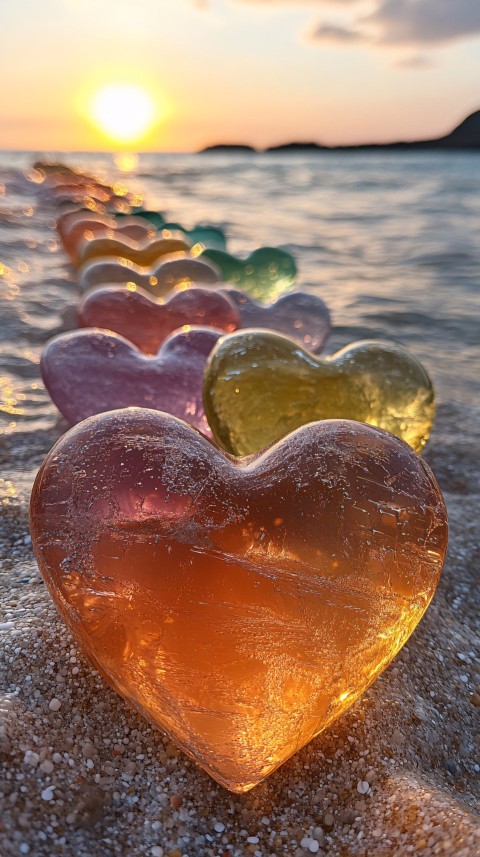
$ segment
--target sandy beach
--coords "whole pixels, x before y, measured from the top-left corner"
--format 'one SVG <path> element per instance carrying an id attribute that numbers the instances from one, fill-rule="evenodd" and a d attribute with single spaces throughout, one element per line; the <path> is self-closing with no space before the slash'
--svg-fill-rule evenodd
<path id="1" fill-rule="evenodd" d="M 480 365 L 477 324 L 472 316 L 474 259 L 469 261 L 468 299 L 443 300 L 455 279 L 466 281 L 465 261 L 455 259 L 448 270 L 437 261 L 438 293 L 416 298 L 407 290 L 394 301 L 391 294 L 405 273 L 398 267 L 388 282 L 390 257 L 385 244 L 375 262 L 366 259 L 365 280 L 353 288 L 351 259 L 340 276 L 341 255 L 333 239 L 322 260 L 306 225 L 302 281 L 310 290 L 317 279 L 328 282 L 319 292 L 332 308 L 336 325 L 327 351 L 368 335 L 396 338 L 413 349 L 428 364 L 439 393 L 435 427 L 425 453 L 445 496 L 450 520 L 450 550 L 435 599 L 408 643 L 361 700 L 344 716 L 250 793 L 240 796 L 228 793 L 178 751 L 169 739 L 130 710 L 88 663 L 57 614 L 33 558 L 28 523 L 29 495 L 36 471 L 65 427 L 41 384 L 37 362 L 43 343 L 62 328 L 62 318 L 79 297 L 54 230 L 54 211 L 41 201 L 22 171 L 10 162 L 3 165 L 4 194 L 0 214 L 3 262 L 0 378 L 3 401 L 0 488 L 0 849 L 2 857 L 62 855 L 80 857 L 115 855 L 163 857 L 210 857 L 331 855 L 341 857 L 403 857 L 407 855 L 469 857 L 480 854 L 479 784 L 480 776 L 480 664 L 478 598 L 480 553 L 479 494 L 480 410 L 475 385 Z M 182 215 L 190 220 L 196 210 L 225 223 L 230 204 L 229 228 L 241 249 L 255 240 L 254 199 L 248 200 L 249 177 L 234 215 L 228 196 L 229 173 L 212 167 L 217 196 L 208 198 L 197 184 L 195 206 L 185 192 L 187 169 L 179 167 L 172 179 L 159 186 L 133 175 L 134 185 L 151 193 L 151 204 L 185 205 Z M 289 245 L 301 257 L 299 232 L 292 240 L 292 224 L 278 215 L 273 225 L 262 223 L 260 240 Z M 360 296 L 372 288 L 368 311 L 360 307 Z M 426 263 L 411 278 L 432 275 Z M 368 265 L 375 264 L 377 281 L 368 278 Z M 473 207 L 469 234 L 474 245 Z M 359 225 L 355 242 L 364 238 Z M 321 238 L 328 243 L 326 223 Z M 385 299 L 379 298 L 382 277 Z"/>

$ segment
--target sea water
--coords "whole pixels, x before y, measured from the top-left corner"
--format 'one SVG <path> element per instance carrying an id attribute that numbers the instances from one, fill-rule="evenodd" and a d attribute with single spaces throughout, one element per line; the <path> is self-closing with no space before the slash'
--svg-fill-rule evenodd
<path id="1" fill-rule="evenodd" d="M 212 223 L 225 229 L 230 252 L 244 256 L 261 245 L 280 246 L 294 253 L 299 268 L 298 287 L 320 295 L 332 310 L 334 329 L 326 353 L 359 339 L 391 339 L 408 347 L 424 363 L 435 384 L 438 401 L 466 407 L 478 398 L 480 365 L 480 153 L 345 153 L 142 155 L 128 159 L 105 155 L 60 154 L 53 157 L 110 181 L 119 181 L 142 195 L 148 208 L 160 210 L 181 224 Z M 27 178 L 37 153 L 4 152 L 0 154 L 0 402 L 0 418 L 5 436 L 18 435 L 18 440 L 38 431 L 57 432 L 57 414 L 41 383 L 38 364 L 43 343 L 64 328 L 64 320 L 81 296 L 55 231 L 55 209 L 38 194 L 38 186 Z M 10 455 L 9 470 L 17 470 Z"/>

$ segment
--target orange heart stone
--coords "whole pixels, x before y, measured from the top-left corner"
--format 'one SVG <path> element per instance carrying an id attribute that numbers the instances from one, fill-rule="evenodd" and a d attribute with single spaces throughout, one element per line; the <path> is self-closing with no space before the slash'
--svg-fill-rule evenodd
<path id="1" fill-rule="evenodd" d="M 404 442 L 373 427 L 347 421 L 328 421 L 304 426 L 262 454 L 234 461 L 184 422 L 151 410 L 128 409 L 90 418 L 65 434 L 51 451 L 37 476 L 31 500 L 31 533 L 40 570 L 67 625 L 109 683 L 142 714 L 161 727 L 216 780 L 233 791 L 246 792 L 348 709 L 399 651 L 422 616 L 436 588 L 447 546 L 447 510 L 430 468 Z"/>

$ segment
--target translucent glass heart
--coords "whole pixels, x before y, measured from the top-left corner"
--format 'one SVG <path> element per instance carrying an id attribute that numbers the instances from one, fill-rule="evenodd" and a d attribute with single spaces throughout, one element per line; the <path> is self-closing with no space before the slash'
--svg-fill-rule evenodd
<path id="1" fill-rule="evenodd" d="M 187 254 L 190 250 L 190 244 L 185 240 L 178 238 L 157 238 L 141 244 L 124 238 L 94 238 L 86 240 L 79 249 L 78 256 L 81 264 L 100 258 L 125 259 L 136 265 L 145 267 L 153 265 L 163 257 L 175 254 Z"/>
<path id="2" fill-rule="evenodd" d="M 274 300 L 290 289 L 295 283 L 297 272 L 295 261 L 292 255 L 280 249 L 265 247 L 256 250 L 245 260 L 233 256 L 220 250 L 206 249 L 202 254 L 201 258 L 210 260 L 220 270 L 223 280 L 248 293 L 251 297 L 263 301 Z"/>
<path id="3" fill-rule="evenodd" d="M 216 286 L 222 281 L 219 271 L 206 259 L 184 257 L 165 261 L 151 267 L 143 267 L 135 265 L 124 260 L 105 258 L 88 262 L 80 267 L 78 271 L 78 281 L 83 291 L 101 285 L 134 283 L 157 297 L 161 297 L 176 287 L 194 284 L 202 284 Z"/>
<path id="4" fill-rule="evenodd" d="M 161 230 L 164 235 L 166 231 L 185 234 L 188 241 L 193 245 L 198 243 L 203 245 L 207 248 L 213 248 L 225 251 L 226 243 L 225 233 L 220 228 L 208 225 L 195 225 L 192 229 L 188 229 L 176 222 L 167 222 L 162 225 Z"/>
<path id="5" fill-rule="evenodd" d="M 96 290 L 86 295 L 78 311 L 79 326 L 102 328 L 119 334 L 133 343 L 142 351 L 148 354 L 156 354 L 164 340 L 174 331 L 185 326 L 202 325 L 216 328 L 226 332 L 231 332 L 238 328 L 240 321 L 238 311 L 226 295 L 218 290 L 191 288 L 175 293 L 163 303 L 158 303 L 148 293 L 137 287 L 128 288 L 111 286 Z"/>
<path id="6" fill-rule="evenodd" d="M 73 181 L 83 182 L 94 179 L 86 173 L 80 173 L 62 162 L 36 160 L 31 168 L 46 177 L 52 177 L 56 179 L 65 181 L 67 179 Z"/>
<path id="7" fill-rule="evenodd" d="M 447 544 L 446 509 L 430 468 L 405 443 L 375 428 L 344 421 L 316 423 L 300 429 L 260 456 L 233 462 L 198 433 L 166 414 L 134 409 L 96 416 L 68 432 L 54 447 L 37 476 L 31 500 L 31 533 L 40 570 L 67 625 L 105 678 L 136 709 L 164 730 L 217 781 L 236 792 L 246 792 L 350 707 L 401 648 L 426 610 L 439 578 Z"/>
<path id="8" fill-rule="evenodd" d="M 215 438 L 224 449 L 236 455 L 247 455 L 261 450 L 299 426 L 315 420 L 338 418 L 355 420 L 377 426 L 403 439 L 419 452 L 428 439 L 435 413 L 434 392 L 429 376 L 421 364 L 403 347 L 393 343 L 378 341 L 357 342 L 324 359 L 317 358 L 289 338 L 265 331 L 240 331 L 223 338 L 211 355 L 206 368 L 204 388 L 204 401 L 207 417 Z"/>
<path id="9" fill-rule="evenodd" d="M 161 229 L 166 221 L 165 216 L 160 212 L 139 208 L 135 209 L 135 215 L 141 217 L 151 223 L 156 229 Z"/>
<path id="10" fill-rule="evenodd" d="M 80 251 L 85 245 L 85 241 L 90 241 L 94 238 L 117 238 L 121 240 L 127 238 L 135 242 L 145 242 L 156 234 L 142 219 L 130 217 L 118 222 L 113 218 L 99 215 L 91 216 L 81 212 L 74 220 L 70 219 L 68 227 L 61 230 L 57 227 L 65 250 L 75 265 L 80 263 Z"/>
<path id="11" fill-rule="evenodd" d="M 240 327 L 245 328 L 258 328 L 269 329 L 286 334 L 312 352 L 320 352 L 324 346 L 331 329 L 331 323 L 330 312 L 322 299 L 312 294 L 301 292 L 295 292 L 285 295 L 273 303 L 267 305 L 256 302 L 243 292 L 232 289 L 224 289 L 225 292 L 237 307 L 240 315 Z"/>
<path id="12" fill-rule="evenodd" d="M 136 218 L 139 217 L 146 221 L 157 230 L 163 232 L 167 231 L 180 232 L 184 233 L 191 244 L 201 243 L 206 247 L 225 250 L 226 244 L 225 232 L 218 227 L 207 225 L 198 224 L 191 229 L 186 228 L 177 222 L 169 221 L 165 219 L 164 215 L 159 212 L 146 210 L 141 208 L 137 208 L 134 213 Z"/>
<path id="13" fill-rule="evenodd" d="M 102 204 L 111 203 L 115 197 L 113 190 L 111 187 L 101 185 L 94 181 L 81 183 L 64 182 L 54 181 L 51 178 L 46 181 L 41 190 L 41 195 L 49 201 L 58 204 L 65 202 L 75 203 L 79 207 L 83 206 L 87 201 Z"/>
<path id="14" fill-rule="evenodd" d="M 56 227 L 64 246 L 67 239 L 68 233 L 79 223 L 87 222 L 99 224 L 104 226 L 111 227 L 116 223 L 114 216 L 84 208 L 72 207 L 58 215 L 56 222 Z"/>
<path id="15" fill-rule="evenodd" d="M 60 335 L 49 341 L 41 356 L 41 372 L 46 387 L 53 401 L 68 422 L 72 425 L 92 415 L 119 408 L 138 406 L 165 411 L 186 420 L 211 438 L 202 403 L 202 380 L 206 359 L 221 334 L 212 328 L 197 327 L 185 332 L 173 334 L 167 339 L 156 356 L 149 358 L 124 338 L 108 331 L 88 329 Z"/>

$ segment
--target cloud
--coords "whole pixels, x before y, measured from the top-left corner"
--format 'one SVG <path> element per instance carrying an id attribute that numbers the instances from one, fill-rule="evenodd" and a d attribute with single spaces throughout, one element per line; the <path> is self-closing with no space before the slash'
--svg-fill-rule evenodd
<path id="1" fill-rule="evenodd" d="M 352 43 L 366 41 L 368 37 L 365 36 L 361 31 L 340 25 L 330 24 L 319 24 L 311 34 L 311 38 L 316 41 L 321 41 L 347 45 Z"/>
<path id="2" fill-rule="evenodd" d="M 320 20 L 311 32 L 310 38 L 318 42 L 333 42 L 346 45 L 363 41 L 380 45 L 439 46 L 457 41 L 480 36 L 480 0 L 371 0 L 372 10 L 369 14 L 359 14 L 355 7 L 365 5 L 366 0 L 234 0 L 246 4 L 264 6 L 298 6 L 306 7 L 336 6 L 342 9 L 344 20 Z"/>
<path id="3" fill-rule="evenodd" d="M 480 34 L 480 0 L 381 0 L 376 10 L 364 20 L 367 25 L 371 23 L 380 28 L 380 42 L 387 44 L 440 44 Z"/>
<path id="4" fill-rule="evenodd" d="M 419 69 L 430 69 L 435 67 L 435 64 L 431 58 L 423 54 L 419 54 L 403 58 L 396 62 L 395 65 L 400 68 L 410 69 L 414 70 Z"/>
<path id="5" fill-rule="evenodd" d="M 365 0 L 235 0 L 238 2 L 247 3 L 251 5 L 288 5 L 297 7 L 300 6 L 317 6 L 326 5 L 330 6 L 335 5 L 347 6 L 361 3 Z"/>

